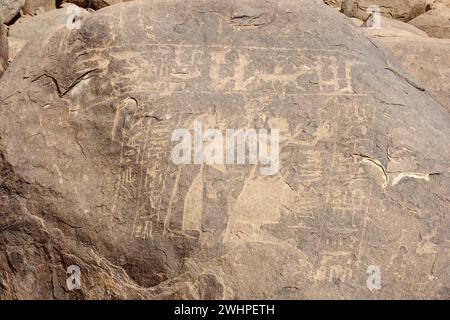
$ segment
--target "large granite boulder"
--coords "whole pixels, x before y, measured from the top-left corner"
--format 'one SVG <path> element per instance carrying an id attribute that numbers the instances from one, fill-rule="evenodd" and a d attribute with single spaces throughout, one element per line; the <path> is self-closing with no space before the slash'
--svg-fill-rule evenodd
<path id="1" fill-rule="evenodd" d="M 449 298 L 450 114 L 421 88 L 340 13 L 314 0 L 261 1 L 177 0 L 148 0 L 107 7 L 89 16 L 79 30 L 60 27 L 42 40 L 29 43 L 0 80 L 0 298 L 240 298 Z M 238 164 L 205 163 L 177 165 L 170 156 L 176 144 L 170 140 L 175 129 L 197 130 L 200 124 L 206 129 L 265 129 L 280 132 L 279 167 L 272 175 L 263 175 L 266 163 Z M 66 290 L 67 266 L 80 266 L 82 290 Z M 367 286 L 368 271 L 378 266 L 382 279 L 380 291 Z"/>

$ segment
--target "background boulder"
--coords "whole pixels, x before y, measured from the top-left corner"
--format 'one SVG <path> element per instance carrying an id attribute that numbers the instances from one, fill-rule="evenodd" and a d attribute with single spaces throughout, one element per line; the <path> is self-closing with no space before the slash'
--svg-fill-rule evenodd
<path id="1" fill-rule="evenodd" d="M 0 20 L 2 20 L 5 24 L 9 23 L 12 19 L 18 15 L 21 9 L 24 5 L 25 4 L 25 0 L 0 0 Z"/>
<path id="2" fill-rule="evenodd" d="M 408 21 L 425 12 L 427 7 L 427 0 L 344 0 L 342 3 L 341 11 L 346 15 L 350 17 L 355 17 L 365 21 L 369 16 L 368 8 L 375 5 L 379 7 L 381 15 L 384 16 L 403 21 Z"/>
<path id="3" fill-rule="evenodd" d="M 429 36 L 437 38 L 450 38 L 450 8 L 445 7 L 441 7 L 429 11 L 417 17 L 409 22 L 409 23 L 426 32 Z"/>
<path id="4" fill-rule="evenodd" d="M 386 17 L 382 17 L 381 20 L 380 28 L 375 28 L 373 25 L 364 27 L 364 31 L 371 36 L 379 38 L 382 37 L 402 37 L 415 36 L 428 37 L 427 33 L 421 30 L 413 25 L 398 20 L 392 19 Z M 359 26 L 361 26 L 362 22 L 361 23 Z"/>
<path id="5" fill-rule="evenodd" d="M 44 12 L 56 9 L 56 1 L 54 0 L 26 0 L 25 4 L 22 9 L 24 14 L 27 14 L 34 15 L 38 13 Z"/>
<path id="6" fill-rule="evenodd" d="M 112 5 L 124 2 L 132 1 L 134 0 L 65 0 L 66 3 L 73 3 L 81 7 L 94 9 L 96 10 Z"/>
<path id="7" fill-rule="evenodd" d="M 428 0 L 427 3 L 427 10 L 430 10 L 442 7 L 446 7 L 450 8 L 450 0 Z"/>
<path id="8" fill-rule="evenodd" d="M 32 40 L 39 39 L 43 36 L 47 35 L 59 28 L 67 27 L 67 23 L 69 16 L 66 8 L 62 8 L 42 13 L 35 16 L 26 16 L 19 19 L 16 23 L 9 27 L 9 36 L 17 39 L 21 39 L 29 41 Z M 83 8 L 79 8 L 81 19 L 85 19 L 90 13 Z"/>
<path id="9" fill-rule="evenodd" d="M 450 40 L 443 39 L 408 37 L 381 37 L 376 39 L 392 54 L 398 59 L 404 70 L 410 74 L 422 84 L 424 89 L 429 92 L 450 112 Z"/>

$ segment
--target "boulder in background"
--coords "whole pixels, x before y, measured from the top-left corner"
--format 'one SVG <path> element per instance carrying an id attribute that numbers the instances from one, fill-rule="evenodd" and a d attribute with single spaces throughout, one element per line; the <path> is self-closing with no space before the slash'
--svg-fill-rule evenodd
<path id="1" fill-rule="evenodd" d="M 18 15 L 21 9 L 24 5 L 25 4 L 25 0 L 0 0 L 0 18 L 3 22 L 3 23 L 7 24 Z"/>
<path id="2" fill-rule="evenodd" d="M 14 24 L 9 27 L 9 36 L 14 38 L 21 39 L 29 41 L 40 37 L 51 32 L 53 30 L 66 25 L 68 18 L 68 16 L 66 8 L 62 8 L 60 9 L 52 10 L 32 17 L 28 16 L 25 16 L 21 18 Z M 82 18 L 83 18 L 89 15 L 90 13 L 84 9 L 80 7 L 80 11 Z"/>
<path id="3" fill-rule="evenodd" d="M 112 5 L 124 2 L 132 1 L 134 0 L 68 0 L 64 1 L 67 3 L 71 3 L 75 4 L 80 7 L 86 8 L 90 8 L 96 10 Z"/>
<path id="4" fill-rule="evenodd" d="M 450 8 L 444 6 L 440 6 L 440 7 L 429 11 L 417 17 L 409 22 L 409 23 L 426 32 L 430 37 L 441 38 L 450 38 Z"/>
<path id="5" fill-rule="evenodd" d="M 427 0 L 344 0 L 341 7 L 341 11 L 348 16 L 358 18 L 364 21 L 369 17 L 370 13 L 368 10 L 370 6 L 379 6 L 381 15 L 392 18 L 404 21 L 408 21 L 425 12 L 427 5 Z"/>
<path id="6" fill-rule="evenodd" d="M 391 54 L 397 58 L 403 69 L 417 79 L 427 92 L 431 93 L 438 102 L 440 102 L 450 113 L 450 40 L 425 37 L 379 37 L 377 39 Z"/>
<path id="7" fill-rule="evenodd" d="M 386 17 L 381 17 L 381 23 L 380 28 L 375 28 L 371 25 L 364 25 L 364 29 L 370 36 L 379 37 L 391 37 L 414 36 L 429 37 L 425 32 L 410 24 L 397 20 Z M 353 21 L 360 21 L 359 19 Z"/>
<path id="8" fill-rule="evenodd" d="M 55 0 L 26 0 L 25 4 L 22 9 L 24 14 L 29 14 L 34 15 L 41 12 L 44 12 L 56 9 L 56 5 Z"/>

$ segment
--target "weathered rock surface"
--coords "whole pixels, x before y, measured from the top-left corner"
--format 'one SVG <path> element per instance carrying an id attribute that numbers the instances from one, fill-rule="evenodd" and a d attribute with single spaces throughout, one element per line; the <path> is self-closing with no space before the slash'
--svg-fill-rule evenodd
<path id="1" fill-rule="evenodd" d="M 23 48 L 24 48 L 28 41 L 27 40 L 11 37 L 9 37 L 8 40 L 9 51 L 9 55 L 8 59 L 10 63 L 11 63 Z"/>
<path id="2" fill-rule="evenodd" d="M 6 28 L 0 20 L 0 78 L 8 66 L 8 45 L 7 32 Z"/>
<path id="3" fill-rule="evenodd" d="M 391 54 L 396 57 L 404 69 L 416 79 L 425 90 L 429 92 L 450 112 L 450 42 L 429 38 L 428 35 L 433 36 L 443 35 L 445 28 L 437 27 L 445 25 L 445 19 L 441 19 L 440 23 L 435 23 L 436 29 L 426 29 L 432 24 L 428 25 L 423 21 L 430 21 L 424 17 L 429 15 L 434 16 L 434 12 L 441 10 L 444 17 L 447 10 L 445 1 L 429 1 L 428 6 L 434 9 L 414 19 L 408 23 L 382 16 L 380 19 L 380 28 L 369 25 L 356 18 L 351 18 L 353 23 L 357 26 L 362 27 L 364 31 L 371 37 L 377 40 Z M 368 19 L 373 23 L 375 19 Z M 424 31 L 428 30 L 428 34 Z"/>
<path id="4" fill-rule="evenodd" d="M 376 39 L 395 56 L 401 64 L 404 70 L 417 79 L 426 91 L 430 93 L 450 112 L 450 40 L 419 37 L 397 37 L 395 38 L 384 36 Z"/>
<path id="5" fill-rule="evenodd" d="M 450 0 L 428 0 L 427 3 L 427 10 L 430 10 L 438 8 L 446 7 L 450 8 Z"/>
<path id="6" fill-rule="evenodd" d="M 379 6 L 381 15 L 404 21 L 408 21 L 425 12 L 427 7 L 427 0 L 344 0 L 342 3 L 341 11 L 348 16 L 358 18 L 365 21 L 369 16 L 368 8 L 374 5 Z"/>
<path id="7" fill-rule="evenodd" d="M 427 33 L 408 23 L 405 23 L 401 21 L 392 19 L 385 17 L 381 17 L 380 28 L 377 28 L 372 25 L 366 27 L 364 30 L 366 32 L 371 36 L 376 37 L 408 37 L 413 36 L 428 37 Z M 354 24 L 360 27 L 362 23 L 358 25 L 359 18 Z M 417 43 L 414 44 L 417 46 Z"/>
<path id="8" fill-rule="evenodd" d="M 54 0 L 26 0 L 25 4 L 22 9 L 24 14 L 28 14 L 33 15 L 44 12 L 56 9 L 56 1 Z"/>
<path id="9" fill-rule="evenodd" d="M 18 39 L 28 40 L 27 41 L 44 37 L 52 32 L 53 30 L 67 26 L 70 15 L 66 8 L 60 8 L 62 9 L 53 10 L 31 17 L 26 16 L 19 19 L 16 23 L 9 27 L 9 36 Z M 83 8 L 79 8 L 79 18 L 85 19 L 90 13 Z"/>
<path id="10" fill-rule="evenodd" d="M 69 3 L 73 3 L 77 5 L 78 6 L 86 8 L 91 8 L 97 10 L 108 6 L 125 2 L 133 1 L 135 0 L 67 0 L 64 2 Z"/>
<path id="11" fill-rule="evenodd" d="M 16 17 L 25 3 L 25 0 L 0 0 L 0 18 L 3 22 L 4 23 L 8 23 L 15 17 Z"/>
<path id="12" fill-rule="evenodd" d="M 105 8 L 88 17 L 80 30 L 59 28 L 42 40 L 29 43 L 0 81 L 0 298 L 288 298 L 450 298 L 450 208 L 450 114 L 417 85 L 342 14 L 311 0 L 273 1 L 170 1 L 146 0 Z M 273 176 L 261 176 L 258 165 L 175 165 L 171 160 L 171 134 L 175 128 L 192 128 L 196 120 L 206 128 L 269 128 L 281 130 L 280 172 Z M 82 291 L 66 291 L 66 267 L 75 264 L 82 270 Z M 381 266 L 382 289 L 371 292 L 366 288 L 367 269 L 371 265 Z"/>
<path id="13" fill-rule="evenodd" d="M 450 8 L 445 7 L 442 7 L 429 11 L 410 21 L 409 23 L 426 32 L 429 36 L 437 38 L 450 38 Z"/>
<path id="14" fill-rule="evenodd" d="M 324 0 L 324 3 L 332 7 L 337 8 L 341 8 L 342 2 L 344 1 L 340 0 Z"/>

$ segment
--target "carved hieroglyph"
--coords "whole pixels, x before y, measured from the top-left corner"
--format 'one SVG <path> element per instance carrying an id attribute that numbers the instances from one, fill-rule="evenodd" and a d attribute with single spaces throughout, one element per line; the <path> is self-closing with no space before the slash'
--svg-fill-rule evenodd
<path id="1" fill-rule="evenodd" d="M 138 1 L 108 8 L 89 16 L 80 30 L 59 29 L 44 42 L 27 48 L 43 54 L 28 61 L 26 52 L 15 62 L 0 84 L 0 123 L 2 178 L 0 239 L 5 249 L 0 254 L 0 272 L 4 297 L 39 297 L 200 298 L 412 298 L 449 297 L 449 212 L 450 115 L 426 93 L 418 89 L 402 71 L 392 66 L 378 49 L 338 13 L 313 1 L 216 1 Z M 259 175 L 258 165 L 175 165 L 171 160 L 171 133 L 178 128 L 192 128 L 195 120 L 209 128 L 280 129 L 280 172 L 272 177 Z M 65 265 L 79 264 L 85 282 L 81 292 L 64 292 Z M 374 292 L 366 288 L 367 268 L 372 265 L 380 266 L 383 288 Z"/>

